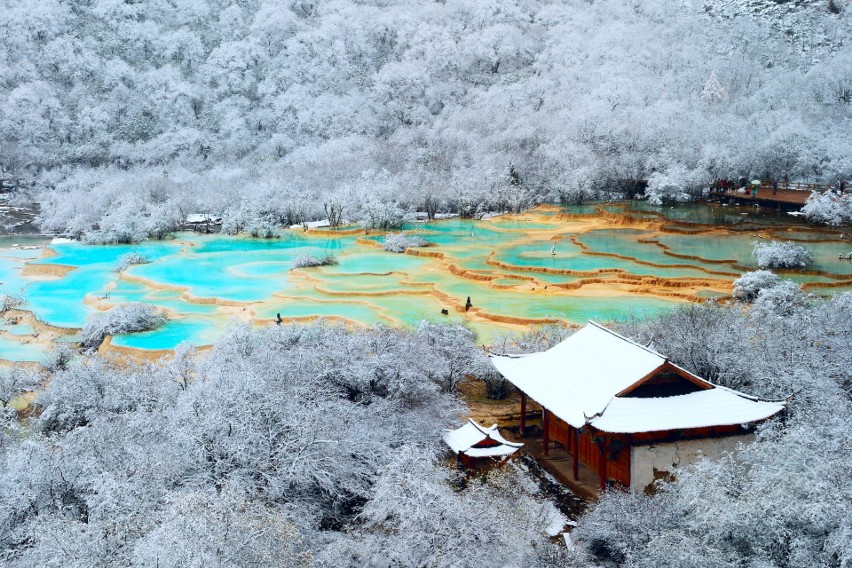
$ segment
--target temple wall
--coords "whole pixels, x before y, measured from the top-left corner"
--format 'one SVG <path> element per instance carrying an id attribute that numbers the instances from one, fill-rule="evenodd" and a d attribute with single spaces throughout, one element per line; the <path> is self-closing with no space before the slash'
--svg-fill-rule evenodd
<path id="1" fill-rule="evenodd" d="M 712 459 L 717 459 L 725 453 L 731 453 L 735 451 L 739 443 L 751 443 L 754 434 L 745 434 L 725 437 L 684 440 L 674 442 L 635 446 L 631 447 L 630 474 L 631 488 L 639 491 L 643 490 L 656 479 L 663 477 L 674 472 L 675 468 L 693 463 L 704 457 Z"/>

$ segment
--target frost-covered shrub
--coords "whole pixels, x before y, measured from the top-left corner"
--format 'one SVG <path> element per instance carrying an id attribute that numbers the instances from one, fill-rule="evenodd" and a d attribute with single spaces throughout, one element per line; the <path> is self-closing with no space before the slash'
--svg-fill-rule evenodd
<path id="1" fill-rule="evenodd" d="M 759 268 L 763 269 L 772 268 L 804 268 L 812 264 L 813 260 L 811 253 L 807 248 L 800 244 L 787 241 L 771 241 L 766 243 L 756 243 L 753 252 L 753 256 L 757 262 Z"/>
<path id="2" fill-rule="evenodd" d="M 269 239 L 274 238 L 280 238 L 281 234 L 280 224 L 270 217 L 264 215 L 262 216 L 251 219 L 246 228 L 246 232 L 251 236 L 257 238 L 265 238 Z"/>
<path id="3" fill-rule="evenodd" d="M 222 220 L 221 231 L 225 234 L 232 235 L 236 235 L 245 231 L 251 219 L 251 215 L 244 207 L 238 206 L 234 206 L 225 210 L 222 216 Z"/>
<path id="4" fill-rule="evenodd" d="M 542 556 L 549 556 L 551 546 L 546 539 L 556 529 L 564 527 L 566 519 L 552 503 L 544 498 L 536 485 L 512 466 L 489 473 L 487 480 L 471 479 L 462 490 L 452 490 L 452 472 L 422 448 L 407 446 L 399 449 L 394 459 L 377 476 L 375 496 L 366 503 L 360 516 L 362 522 L 336 539 L 316 557 L 314 565 L 320 568 L 336 568 L 414 566 L 444 567 L 459 566 L 551 566 Z M 500 538 L 494 539 L 494 527 L 500 527 Z"/>
<path id="5" fill-rule="evenodd" d="M 801 211 L 810 222 L 832 225 L 842 225 L 852 223 L 852 194 L 839 195 L 831 192 L 820 193 L 814 192 L 810 196 Z"/>
<path id="6" fill-rule="evenodd" d="M 398 233 L 390 233 L 382 240 L 382 248 L 386 251 L 401 253 L 405 252 L 408 248 L 417 247 L 424 247 L 429 245 L 430 243 L 421 237 L 417 236 L 409 235 L 403 232 Z"/>
<path id="7" fill-rule="evenodd" d="M 302 254 L 293 260 L 291 264 L 291 268 L 302 268 L 334 265 L 338 264 L 336 258 L 332 255 L 315 256 L 310 254 Z"/>
<path id="8" fill-rule="evenodd" d="M 49 358 L 44 365 L 49 372 L 54 372 L 66 369 L 72 360 L 74 355 L 73 351 L 67 344 L 61 343 L 54 348 Z"/>
<path id="9" fill-rule="evenodd" d="M 435 323 L 423 320 L 419 325 L 415 333 L 417 340 L 436 355 L 431 357 L 436 363 L 430 367 L 428 374 L 431 379 L 441 386 L 442 390 L 446 392 L 456 392 L 459 383 L 468 375 L 479 376 L 481 370 L 491 371 L 493 367 L 476 344 L 476 334 L 462 324 Z"/>
<path id="10" fill-rule="evenodd" d="M 526 331 L 520 334 L 506 334 L 498 336 L 492 346 L 495 352 L 511 354 L 528 353 L 547 350 L 559 343 L 571 334 L 573 329 L 559 322 L 532 326 Z"/>
<path id="11" fill-rule="evenodd" d="M 645 195 L 651 205 L 660 205 L 665 203 L 684 202 L 693 200 L 701 194 L 702 181 L 695 172 L 678 165 L 673 165 L 663 172 L 656 172 L 649 177 Z"/>
<path id="12" fill-rule="evenodd" d="M 779 283 L 781 279 L 771 271 L 763 270 L 758 270 L 745 273 L 733 282 L 733 296 L 738 299 L 747 302 L 751 302 L 755 300 L 761 290 L 773 287 Z"/>
<path id="13" fill-rule="evenodd" d="M 143 303 L 120 304 L 106 312 L 95 313 L 91 316 L 82 329 L 80 335 L 82 347 L 87 350 L 96 350 L 108 335 L 146 331 L 158 328 L 166 322 L 166 316 L 154 307 Z"/>
<path id="14" fill-rule="evenodd" d="M 701 93 L 701 99 L 709 103 L 723 103 L 728 101 L 729 97 L 726 91 L 717 78 L 715 72 L 712 72 Z"/>
<path id="15" fill-rule="evenodd" d="M 0 407 L 5 407 L 14 399 L 29 391 L 36 389 L 43 382 L 43 378 L 37 371 L 24 367 L 16 366 L 10 369 L 0 369 Z M 0 446 L 2 446 L 2 434 L 0 434 Z"/>
<path id="16" fill-rule="evenodd" d="M 117 227 L 110 230 L 99 229 L 83 233 L 81 241 L 87 244 L 97 245 L 106 244 L 131 244 L 138 243 L 145 239 L 147 235 L 139 227 L 133 226 Z"/>
<path id="17" fill-rule="evenodd" d="M 17 307 L 23 303 L 23 298 L 16 294 L 4 293 L 0 295 L 0 314 L 4 313 L 9 310 L 13 309 Z"/>
<path id="18" fill-rule="evenodd" d="M 785 280 L 774 286 L 759 291 L 753 305 L 753 310 L 766 316 L 771 315 L 790 315 L 802 307 L 807 299 L 807 296 L 799 284 L 791 281 Z"/>
<path id="19" fill-rule="evenodd" d="M 399 229 L 405 221 L 406 211 L 396 203 L 386 203 L 376 200 L 369 200 L 361 204 L 361 223 L 365 228 L 382 230 Z"/>
<path id="20" fill-rule="evenodd" d="M 483 368 L 479 376 L 486 388 L 486 397 L 493 400 L 501 400 L 505 399 L 508 393 L 508 381 L 498 372 L 492 367 L 491 369 Z M 489 366 L 491 365 L 489 361 Z"/>
<path id="21" fill-rule="evenodd" d="M 115 271 L 118 272 L 122 272 L 132 265 L 148 264 L 152 262 L 148 257 L 137 251 L 131 251 L 119 257 L 117 260 Z"/>

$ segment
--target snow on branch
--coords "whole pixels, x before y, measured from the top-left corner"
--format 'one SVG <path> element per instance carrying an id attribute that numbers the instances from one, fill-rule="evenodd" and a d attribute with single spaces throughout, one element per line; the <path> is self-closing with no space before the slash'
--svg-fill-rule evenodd
<path id="1" fill-rule="evenodd" d="M 766 243 L 756 243 L 753 252 L 753 256 L 757 262 L 758 267 L 762 269 L 773 268 L 804 268 L 813 263 L 813 258 L 811 252 L 804 246 L 797 243 L 786 241 L 771 241 Z"/>
<path id="2" fill-rule="evenodd" d="M 781 282 L 781 278 L 769 270 L 759 270 L 745 273 L 733 282 L 733 296 L 738 299 L 747 302 L 752 302 L 757 298 L 760 291 L 774 286 Z"/>
<path id="3" fill-rule="evenodd" d="M 81 330 L 80 337 L 81 346 L 86 350 L 96 350 L 106 337 L 110 335 L 129 333 L 152 330 L 162 326 L 167 320 L 166 316 L 156 308 L 147 304 L 139 303 L 120 304 L 106 312 L 99 312 L 92 315 Z"/>
<path id="4" fill-rule="evenodd" d="M 421 237 L 407 234 L 403 232 L 399 233 L 390 233 L 383 239 L 382 244 L 383 250 L 392 252 L 401 253 L 405 252 L 409 248 L 430 246 L 429 242 Z"/>
<path id="5" fill-rule="evenodd" d="M 317 256 L 306 253 L 299 256 L 294 259 L 291 264 L 291 268 L 301 268 L 325 266 L 337 264 L 337 259 L 332 255 L 327 255 Z"/>
<path id="6" fill-rule="evenodd" d="M 137 251 L 131 251 L 119 257 L 117 260 L 115 271 L 118 272 L 122 272 L 131 266 L 134 265 L 148 264 L 152 262 L 147 256 Z"/>

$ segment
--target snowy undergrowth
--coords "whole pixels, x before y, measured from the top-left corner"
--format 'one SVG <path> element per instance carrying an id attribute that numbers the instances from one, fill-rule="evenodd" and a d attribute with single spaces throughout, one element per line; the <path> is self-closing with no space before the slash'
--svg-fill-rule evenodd
<path id="1" fill-rule="evenodd" d="M 95 356 L 78 358 L 55 372 L 36 402 L 40 410 L 25 432 L 12 413 L 0 413 L 0 491 L 10 498 L 0 499 L 0 562 L 5 566 L 293 566 L 558 566 L 561 552 L 548 541 L 545 528 L 561 523 L 561 516 L 531 481 L 512 469 L 462 484 L 456 471 L 444 465 L 443 431 L 460 423 L 461 406 L 453 387 L 484 358 L 470 331 L 460 326 L 424 323 L 412 332 L 387 328 L 351 329 L 339 325 L 273 326 L 259 330 L 235 323 L 212 349 L 200 352 L 183 343 L 172 357 L 149 365 Z"/>

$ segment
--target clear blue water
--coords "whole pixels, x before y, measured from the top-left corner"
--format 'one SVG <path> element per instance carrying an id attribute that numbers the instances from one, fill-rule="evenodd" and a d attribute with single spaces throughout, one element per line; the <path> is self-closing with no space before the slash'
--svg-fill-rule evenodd
<path id="1" fill-rule="evenodd" d="M 12 362 L 42 362 L 46 361 L 50 351 L 40 344 L 33 342 L 23 342 L 16 338 L 0 334 L 0 359 Z"/>

